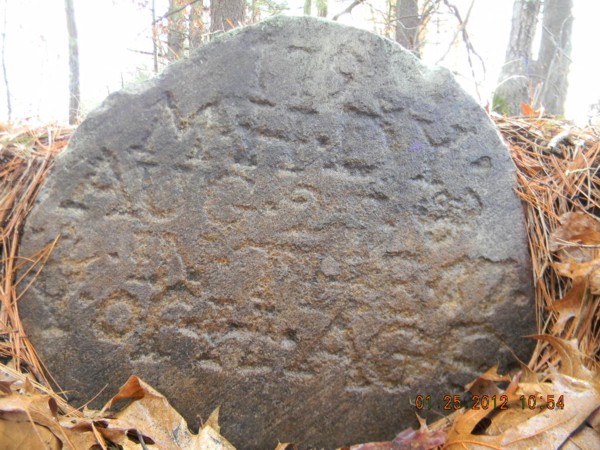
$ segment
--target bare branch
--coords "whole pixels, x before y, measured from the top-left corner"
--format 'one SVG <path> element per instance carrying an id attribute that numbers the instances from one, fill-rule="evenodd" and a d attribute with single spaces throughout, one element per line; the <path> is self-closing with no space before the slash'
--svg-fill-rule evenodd
<path id="1" fill-rule="evenodd" d="M 152 25 L 154 25 L 159 22 L 185 9 L 189 6 L 201 1 L 202 0 L 192 0 L 178 8 L 171 10 L 164 14 L 164 15 L 160 16 L 153 21 Z"/>
<path id="2" fill-rule="evenodd" d="M 472 55 L 474 55 L 478 58 L 484 73 L 486 72 L 485 64 L 481 56 L 474 49 L 466 28 L 475 0 L 472 0 L 468 10 L 464 22 L 456 6 L 447 0 L 443 0 L 444 3 L 456 18 L 459 24 L 459 26 L 446 52 L 438 61 L 439 64 L 448 54 L 452 46 L 456 40 L 459 34 L 461 34 L 467 53 L 467 57 L 473 80 L 477 79 L 476 78 Z M 476 91 L 480 99 L 482 98 L 476 83 L 475 85 Z"/>
<path id="3" fill-rule="evenodd" d="M 351 13 L 352 9 L 358 5 L 364 2 L 366 0 L 354 0 L 348 7 L 341 12 L 334 16 L 332 18 L 333 21 L 337 21 L 342 15 L 346 14 Z"/>
<path id="4" fill-rule="evenodd" d="M 131 52 L 145 55 L 149 56 L 153 56 L 154 54 L 154 52 L 150 52 L 131 48 L 126 48 L 127 51 Z"/>

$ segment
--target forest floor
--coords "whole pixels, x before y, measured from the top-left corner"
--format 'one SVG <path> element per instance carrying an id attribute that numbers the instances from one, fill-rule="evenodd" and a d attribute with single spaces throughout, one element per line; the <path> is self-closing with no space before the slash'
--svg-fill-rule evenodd
<path id="1" fill-rule="evenodd" d="M 542 117 L 524 105 L 523 117 L 492 117 L 509 148 L 517 169 L 518 191 L 525 210 L 534 278 L 537 328 L 537 345 L 530 361 L 514 376 L 500 375 L 494 366 L 465 387 L 477 400 L 474 405 L 458 407 L 454 413 L 431 424 L 422 421 L 419 430 L 405 429 L 391 441 L 354 445 L 352 450 L 545 448 L 600 449 L 600 130 L 592 127 L 583 129 L 553 117 Z M 112 400 L 100 411 L 80 410 L 69 405 L 59 393 L 29 340 L 19 318 L 17 302 L 27 288 L 17 274 L 40 271 L 53 248 L 52 244 L 33 255 L 19 256 L 18 249 L 23 223 L 56 156 L 65 148 L 74 129 L 69 127 L 24 125 L 0 127 L 0 302 L 0 367 L 0 447 L 4 449 L 151 449 L 234 449 L 220 433 L 217 409 L 202 425 L 198 434 L 190 433 L 185 422 L 162 395 L 135 376 L 131 377 Z M 297 448 L 295 443 L 281 443 L 276 450 Z M 174 429 L 185 430 L 174 438 Z"/>

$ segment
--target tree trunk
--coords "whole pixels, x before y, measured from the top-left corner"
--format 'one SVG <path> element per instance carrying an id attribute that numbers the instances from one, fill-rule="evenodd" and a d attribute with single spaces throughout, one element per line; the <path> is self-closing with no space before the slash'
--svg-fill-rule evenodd
<path id="1" fill-rule="evenodd" d="M 318 17 L 326 17 L 328 12 L 328 0 L 316 0 L 317 12 Z"/>
<path id="2" fill-rule="evenodd" d="M 186 0 L 169 0 L 168 24 L 167 37 L 167 61 L 172 62 L 180 59 L 183 57 L 186 32 L 186 27 L 185 10 L 181 8 L 187 3 Z"/>
<path id="3" fill-rule="evenodd" d="M 78 41 L 76 25 L 73 4 L 73 0 L 65 0 L 65 4 L 67 24 L 69 51 L 69 124 L 76 124 L 79 118 L 80 102 L 80 89 L 79 66 L 79 60 Z"/>
<path id="4" fill-rule="evenodd" d="M 204 1 L 200 0 L 192 4 L 190 12 L 189 21 L 189 44 L 190 50 L 200 47 L 202 44 L 202 37 L 204 33 L 203 10 L 203 2 Z"/>
<path id="5" fill-rule="evenodd" d="M 210 5 L 210 10 L 211 24 L 210 29 L 211 33 L 222 31 L 227 31 L 243 24 L 245 17 L 245 0 L 211 0 Z"/>
<path id="6" fill-rule="evenodd" d="M 501 71 L 498 84 L 494 94 L 493 109 L 499 112 L 510 115 L 521 115 L 520 103 L 531 103 L 532 98 L 531 81 L 535 74 L 535 63 L 532 57 L 532 46 L 538 19 L 541 0 L 514 0 L 512 22 L 508 46 L 505 57 L 505 62 Z"/>
<path id="7" fill-rule="evenodd" d="M 2 37 L 2 44 L 1 55 L 2 61 L 3 77 L 5 86 L 7 101 L 7 120 L 10 124 L 12 117 L 12 112 L 11 95 L 7 73 L 5 55 L 6 40 L 7 20 L 7 8 L 8 0 L 5 0 L 4 9 L 4 15 Z"/>
<path id="8" fill-rule="evenodd" d="M 405 48 L 410 50 L 418 56 L 420 55 L 420 44 L 418 39 L 421 22 L 419 14 L 418 0 L 396 0 L 396 41 Z"/>
<path id="9" fill-rule="evenodd" d="M 151 6 L 152 22 L 152 32 L 153 54 L 153 65 L 154 73 L 157 74 L 158 72 L 158 37 L 157 26 L 156 13 L 155 0 L 152 0 Z"/>
<path id="10" fill-rule="evenodd" d="M 251 3 L 251 12 L 250 23 L 252 23 L 253 24 L 257 22 L 258 18 L 260 15 L 259 0 L 252 0 Z"/>
<path id="11" fill-rule="evenodd" d="M 543 25 L 538 63 L 538 74 L 541 84 L 541 90 L 538 103 L 544 107 L 545 111 L 551 114 L 564 115 L 564 107 L 568 86 L 568 74 L 570 66 L 571 40 L 573 22 L 572 9 L 572 0 L 545 0 L 543 10 Z"/>
<path id="12" fill-rule="evenodd" d="M 308 15 L 309 16 L 311 15 L 311 11 L 312 1 L 310 0 L 305 0 L 304 2 L 304 6 L 303 11 L 304 15 Z"/>

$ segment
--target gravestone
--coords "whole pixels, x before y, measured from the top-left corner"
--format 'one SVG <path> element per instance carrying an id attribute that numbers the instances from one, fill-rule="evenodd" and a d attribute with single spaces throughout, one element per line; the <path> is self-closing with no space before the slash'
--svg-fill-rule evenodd
<path id="1" fill-rule="evenodd" d="M 109 384 L 96 403 L 104 401 L 133 373 L 167 395 L 172 404 L 191 422 L 221 405 L 222 433 L 240 448 L 273 448 L 278 440 L 328 447 L 364 441 L 389 439 L 414 421 L 416 395 L 432 395 L 435 410 L 443 396 L 463 393 L 463 385 L 492 364 L 514 361 L 510 350 L 527 359 L 528 347 L 520 336 L 533 332 L 530 269 L 521 205 L 513 191 L 515 176 L 510 156 L 483 110 L 460 88 L 447 70 L 427 67 L 393 42 L 361 30 L 318 19 L 278 17 L 222 36 L 139 88 L 114 93 L 81 125 L 44 186 L 25 228 L 22 255 L 32 254 L 60 234 L 59 245 L 20 305 L 28 333 L 57 381 L 81 403 Z"/>

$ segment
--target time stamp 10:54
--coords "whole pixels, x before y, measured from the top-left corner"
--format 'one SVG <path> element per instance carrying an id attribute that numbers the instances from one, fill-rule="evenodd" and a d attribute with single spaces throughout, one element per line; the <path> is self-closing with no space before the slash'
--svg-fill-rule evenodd
<path id="1" fill-rule="evenodd" d="M 444 395 L 441 402 L 436 404 L 430 395 L 417 395 L 414 404 L 417 410 L 430 410 L 436 406 L 446 411 L 459 410 L 464 405 L 469 405 L 467 409 L 480 410 L 495 409 L 504 410 L 517 407 L 533 410 L 537 408 L 553 410 L 557 409 L 564 410 L 564 394 L 557 397 L 554 395 L 521 395 L 519 398 L 520 402 L 509 402 L 508 395 L 471 395 L 469 399 L 459 395 Z"/>

